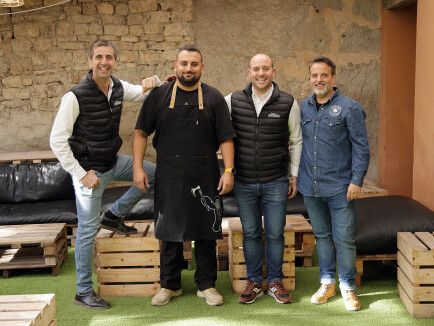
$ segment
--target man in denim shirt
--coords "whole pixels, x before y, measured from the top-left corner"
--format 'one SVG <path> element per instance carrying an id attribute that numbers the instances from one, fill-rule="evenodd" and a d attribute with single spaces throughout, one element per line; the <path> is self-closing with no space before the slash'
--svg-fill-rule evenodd
<path id="1" fill-rule="evenodd" d="M 336 293 L 335 279 L 336 269 L 336 260 L 339 267 L 340 290 L 347 310 L 355 311 L 360 309 L 361 304 L 355 292 L 356 260 L 356 250 L 354 237 L 355 219 L 354 199 L 360 197 L 363 180 L 369 166 L 369 147 L 365 122 L 365 113 L 361 105 L 353 99 L 346 97 L 334 86 L 336 66 L 331 60 L 325 57 L 318 57 L 311 62 L 309 81 L 314 94 L 301 101 L 301 112 L 303 145 L 298 182 L 298 189 L 304 196 L 304 200 L 317 242 L 317 251 L 319 260 L 321 288 L 310 298 L 313 304 L 323 304 Z"/>

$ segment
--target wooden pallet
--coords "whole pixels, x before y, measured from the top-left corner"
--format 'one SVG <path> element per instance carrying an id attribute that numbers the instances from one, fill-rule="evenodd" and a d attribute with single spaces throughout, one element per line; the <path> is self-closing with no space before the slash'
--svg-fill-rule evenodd
<path id="1" fill-rule="evenodd" d="M 124 296 L 153 296 L 159 288 L 160 272 L 160 246 L 159 241 L 154 236 L 153 222 L 141 222 L 139 223 L 126 223 L 137 228 L 139 233 L 128 236 L 123 236 L 116 234 L 112 231 L 104 230 L 100 230 L 96 239 L 96 257 L 95 261 L 97 270 L 98 289 L 99 293 L 102 297 Z"/>
<path id="2" fill-rule="evenodd" d="M 241 224 L 238 220 L 230 220 L 228 225 L 229 235 L 229 275 L 233 291 L 239 294 L 244 290 L 247 276 L 247 272 L 243 250 L 243 234 Z M 284 249 L 282 270 L 284 275 L 282 282 L 287 290 L 295 290 L 295 262 L 294 231 L 287 225 L 284 232 Z M 266 268 L 267 267 L 263 266 L 263 272 L 265 276 Z M 266 287 L 266 282 L 264 281 L 263 286 L 265 290 Z"/>
<path id="3" fill-rule="evenodd" d="M 398 232 L 397 239 L 398 252 L 397 256 L 398 262 L 398 269 L 397 273 L 398 281 L 398 289 L 399 295 L 404 305 L 410 314 L 416 318 L 434 318 L 434 233 L 424 232 L 418 232 L 414 233 L 406 232 Z"/>
<path id="4" fill-rule="evenodd" d="M 14 225 L 8 225 L 0 226 L 0 269 L 3 273 L 3 277 L 9 277 L 11 270 L 19 269 L 40 268 L 51 268 L 53 276 L 60 274 L 60 266 L 66 260 L 68 253 L 66 224 L 62 223 L 52 223 L 50 224 L 36 224 Z"/>
<path id="5" fill-rule="evenodd" d="M 365 261 L 396 261 L 396 254 L 380 254 L 376 255 L 357 255 L 356 262 L 356 284 L 359 288 L 361 285 L 363 274 L 363 266 Z"/>
<path id="6" fill-rule="evenodd" d="M 18 152 L 0 153 L 0 163 L 12 164 L 33 163 L 40 163 L 43 161 L 57 161 L 57 159 L 52 151 L 30 151 L 28 152 Z"/>
<path id="7" fill-rule="evenodd" d="M 388 191 L 377 186 L 375 184 L 373 181 L 365 179 L 362 188 L 362 190 L 360 198 L 375 197 L 382 196 L 386 196 L 388 195 Z"/>
<path id="8" fill-rule="evenodd" d="M 57 325 L 55 318 L 56 311 L 55 294 L 38 294 L 36 295 L 6 295 L 0 296 L 0 326 L 53 326 Z"/>
<path id="9" fill-rule="evenodd" d="M 303 267 L 312 267 L 312 259 L 314 251 L 315 245 L 315 240 L 311 225 L 301 214 L 286 215 L 286 226 L 291 228 L 294 232 L 295 236 L 295 256 L 301 258 L 303 262 Z"/>

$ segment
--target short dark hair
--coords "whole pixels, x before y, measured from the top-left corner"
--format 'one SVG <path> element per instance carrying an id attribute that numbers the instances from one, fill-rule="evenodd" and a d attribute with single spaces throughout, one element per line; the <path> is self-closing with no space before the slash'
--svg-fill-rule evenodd
<path id="1" fill-rule="evenodd" d="M 117 60 L 119 55 L 118 52 L 117 48 L 114 45 L 112 41 L 108 40 L 95 40 L 91 45 L 89 49 L 89 58 L 92 58 L 94 53 L 94 49 L 98 47 L 104 46 L 105 47 L 110 47 L 114 50 L 114 54 L 115 60 Z"/>
<path id="2" fill-rule="evenodd" d="M 179 53 L 183 51 L 191 52 L 195 52 L 199 53 L 202 61 L 203 61 L 203 57 L 201 52 L 197 46 L 193 44 L 187 44 L 182 47 L 181 47 L 177 53 L 176 59 L 177 58 L 178 58 Z"/>
<path id="3" fill-rule="evenodd" d="M 312 60 L 309 66 L 309 71 L 313 64 L 318 63 L 324 63 L 328 65 L 331 69 L 332 76 L 336 74 L 336 66 L 334 62 L 330 59 L 324 56 L 319 56 Z"/>

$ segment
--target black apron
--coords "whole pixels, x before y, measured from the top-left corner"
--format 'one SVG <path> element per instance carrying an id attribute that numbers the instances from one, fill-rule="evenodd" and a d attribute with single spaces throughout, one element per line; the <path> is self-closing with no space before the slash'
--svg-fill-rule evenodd
<path id="1" fill-rule="evenodd" d="M 216 136 L 213 131 L 212 117 L 209 109 L 203 107 L 202 89 L 200 83 L 198 87 L 198 105 L 175 105 L 177 82 L 174 83 L 169 107 L 160 116 L 162 128 L 161 128 L 156 148 L 157 154 L 157 163 L 155 181 L 155 200 L 154 204 L 155 228 L 155 234 L 158 239 L 166 241 L 181 242 L 187 240 L 193 240 L 204 239 L 213 240 L 222 238 L 221 229 L 222 201 L 218 195 L 217 188 L 220 176 L 218 166 L 216 152 Z"/>

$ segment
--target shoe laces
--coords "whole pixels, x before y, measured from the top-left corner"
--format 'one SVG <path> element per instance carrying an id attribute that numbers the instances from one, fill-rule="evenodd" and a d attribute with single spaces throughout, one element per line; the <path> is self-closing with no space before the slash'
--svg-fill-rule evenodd
<path id="1" fill-rule="evenodd" d="M 272 282 L 271 284 L 270 282 L 269 288 L 274 292 L 280 294 L 287 293 L 287 292 L 282 282 Z"/>
<path id="2" fill-rule="evenodd" d="M 350 289 L 351 290 L 346 290 L 344 291 L 345 295 L 345 299 L 350 300 L 355 300 L 357 301 L 358 299 L 356 294 L 354 290 Z"/>
<path id="3" fill-rule="evenodd" d="M 334 284 L 321 284 L 321 286 L 317 292 L 315 293 L 320 296 L 324 296 L 327 292 L 333 285 Z"/>
<path id="4" fill-rule="evenodd" d="M 250 280 L 247 280 L 246 283 L 245 290 L 244 288 L 243 294 L 249 294 L 253 292 L 253 290 L 257 285 L 256 283 Z"/>

